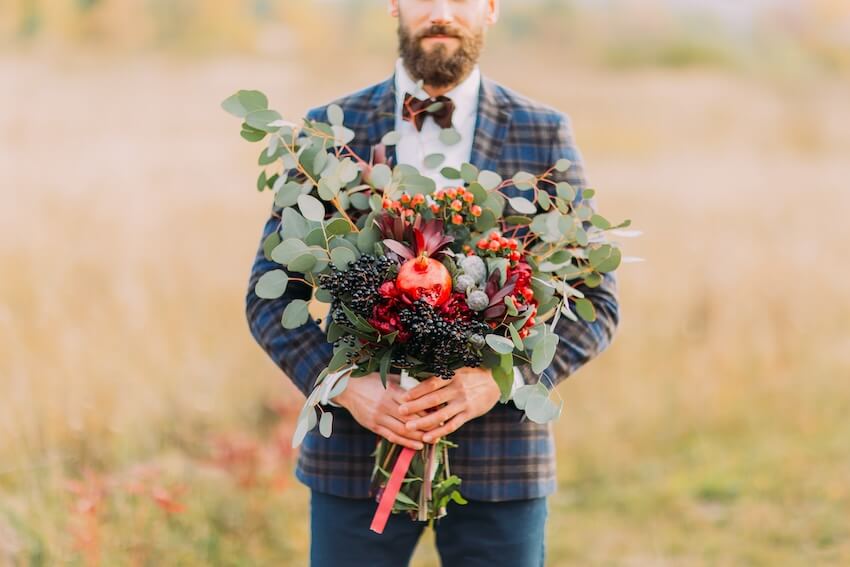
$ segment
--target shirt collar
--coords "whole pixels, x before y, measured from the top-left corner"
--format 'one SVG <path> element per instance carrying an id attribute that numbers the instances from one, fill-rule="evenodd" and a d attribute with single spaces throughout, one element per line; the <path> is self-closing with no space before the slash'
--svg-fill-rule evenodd
<path id="1" fill-rule="evenodd" d="M 455 106 L 454 117 L 466 117 L 473 114 L 477 111 L 479 90 L 481 81 L 481 73 L 477 63 L 471 72 L 464 80 L 449 91 L 444 95 L 452 99 Z M 400 115 L 405 93 L 410 93 L 421 99 L 426 99 L 430 96 L 422 89 L 417 88 L 417 83 L 411 78 L 406 69 L 400 56 L 396 61 L 395 70 L 396 102 L 396 112 Z M 458 123 L 453 117 L 453 123 Z"/>

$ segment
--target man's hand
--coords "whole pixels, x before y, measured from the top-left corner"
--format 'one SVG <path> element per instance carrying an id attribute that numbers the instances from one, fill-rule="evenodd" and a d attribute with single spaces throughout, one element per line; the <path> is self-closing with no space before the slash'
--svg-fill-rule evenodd
<path id="1" fill-rule="evenodd" d="M 417 427 L 406 428 L 405 423 L 418 418 L 414 411 L 403 415 L 399 410 L 402 395 L 406 392 L 398 385 L 398 376 L 389 376 L 385 389 L 377 372 L 365 376 L 350 379 L 344 391 L 332 399 L 337 403 L 346 408 L 360 425 L 396 444 L 418 450 L 423 448 L 422 438 L 425 431 Z"/>
<path id="2" fill-rule="evenodd" d="M 433 377 L 424 381 L 401 397 L 403 403 L 399 409 L 401 416 L 409 416 L 446 404 L 442 407 L 423 417 L 407 420 L 405 425 L 408 431 L 424 430 L 428 432 L 421 438 L 427 443 L 435 442 L 441 437 L 453 432 L 465 423 L 488 412 L 500 399 L 500 390 L 489 369 L 477 368 L 464 368 L 456 371 L 454 377 L 449 380 Z"/>

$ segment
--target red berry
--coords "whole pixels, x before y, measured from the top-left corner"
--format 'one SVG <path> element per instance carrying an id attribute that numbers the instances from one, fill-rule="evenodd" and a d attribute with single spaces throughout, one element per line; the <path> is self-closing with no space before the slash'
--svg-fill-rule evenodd
<path id="1" fill-rule="evenodd" d="M 482 211 L 481 207 L 477 205 L 473 205 L 470 210 L 471 214 L 475 217 L 479 217 L 482 213 Z"/>
<path id="2" fill-rule="evenodd" d="M 454 214 L 451 219 L 453 224 L 462 224 L 463 222 L 463 217 L 459 214 Z"/>
<path id="3" fill-rule="evenodd" d="M 458 200 L 454 200 L 450 205 L 451 209 L 455 211 L 459 211 L 462 210 L 463 206 L 462 202 Z"/>
<path id="4" fill-rule="evenodd" d="M 431 208 L 431 211 L 435 214 L 439 214 L 441 209 L 439 205 L 435 204 L 432 204 L 430 208 Z"/>
<path id="5" fill-rule="evenodd" d="M 473 194 L 468 192 L 463 195 L 463 200 L 467 203 L 471 203 L 473 202 L 475 198 Z"/>
<path id="6" fill-rule="evenodd" d="M 482 239 L 478 241 L 477 246 L 478 248 L 483 249 L 487 249 L 489 246 L 489 241 L 486 239 Z"/>
<path id="7" fill-rule="evenodd" d="M 489 244 L 489 249 L 494 252 L 496 252 L 500 250 L 500 246 L 498 241 L 492 240 Z"/>

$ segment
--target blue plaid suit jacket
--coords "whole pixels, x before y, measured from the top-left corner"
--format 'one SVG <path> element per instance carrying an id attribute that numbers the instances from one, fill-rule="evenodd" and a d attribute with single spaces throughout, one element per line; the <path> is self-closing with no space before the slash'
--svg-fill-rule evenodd
<path id="1" fill-rule="evenodd" d="M 450 453 L 452 470 L 463 478 L 462 493 L 470 499 L 496 501 L 532 498 L 551 494 L 556 488 L 554 441 L 550 424 L 542 425 L 522 419 L 523 413 L 511 403 L 497 405 L 486 414 L 463 425 L 449 438 L 460 445 Z M 586 186 L 581 155 L 574 142 L 568 116 L 522 96 L 482 76 L 471 163 L 481 169 L 493 170 L 507 179 L 520 170 L 540 173 L 564 157 L 574 165 L 556 181 L 567 181 L 579 191 Z M 315 380 L 331 359 L 332 347 L 315 321 L 292 331 L 281 326 L 281 316 L 287 304 L 294 299 L 309 299 L 310 291 L 306 285 L 291 283 L 281 300 L 263 300 L 254 295 L 254 285 L 264 272 L 282 267 L 264 257 L 261 242 L 280 226 L 279 210 L 273 209 L 263 231 L 250 278 L 246 301 L 247 317 L 252 334 L 265 351 L 306 396 L 311 391 Z M 312 430 L 302 444 L 296 468 L 296 477 L 314 490 L 345 497 L 368 497 L 377 436 L 359 425 L 345 408 L 330 408 L 334 415 L 334 432 L 329 440 Z M 599 315 L 594 323 L 574 322 L 562 317 L 555 328 L 561 339 L 554 360 L 545 374 L 548 384 L 558 384 L 610 345 L 619 319 L 615 276 L 609 273 L 598 288 L 579 287 L 594 304 Z M 395 82 L 394 77 L 334 101 L 344 109 L 346 125 L 356 133 L 351 149 L 365 159 L 387 131 L 394 130 Z M 326 121 L 326 105 L 309 110 L 309 119 Z M 519 368 L 527 384 L 539 379 L 526 365 Z M 392 146 L 387 155 L 395 162 Z"/>

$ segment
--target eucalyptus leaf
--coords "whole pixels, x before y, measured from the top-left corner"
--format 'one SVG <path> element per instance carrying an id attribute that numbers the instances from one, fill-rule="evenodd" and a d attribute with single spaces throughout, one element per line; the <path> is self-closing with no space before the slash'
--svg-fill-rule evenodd
<path id="1" fill-rule="evenodd" d="M 287 329 L 295 329 L 306 323 L 309 319 L 308 303 L 305 300 L 297 299 L 289 303 L 284 310 L 282 317 L 282 325 Z"/>
<path id="2" fill-rule="evenodd" d="M 322 436 L 326 438 L 330 438 L 332 431 L 333 415 L 330 411 L 325 411 L 322 415 L 319 421 L 319 431 Z"/>
<path id="3" fill-rule="evenodd" d="M 563 158 L 557 161 L 554 167 L 557 171 L 562 172 L 566 172 L 570 168 L 571 164 L 570 160 Z"/>
<path id="4" fill-rule="evenodd" d="M 370 183 L 377 188 L 384 188 L 389 184 L 392 178 L 392 170 L 385 164 L 378 164 L 372 168 L 369 178 Z"/>
<path id="5" fill-rule="evenodd" d="M 264 273 L 259 279 L 255 287 L 255 292 L 257 296 L 263 299 L 276 299 L 282 296 L 286 290 L 289 278 L 286 272 L 280 269 L 276 269 Z"/>
<path id="6" fill-rule="evenodd" d="M 309 195 L 303 195 L 303 194 L 298 197 L 297 202 L 299 209 L 304 217 L 309 220 L 320 222 L 324 220 L 325 212 L 324 205 L 316 198 Z"/>
<path id="7" fill-rule="evenodd" d="M 301 239 L 297 238 L 289 238 L 279 243 L 271 252 L 271 259 L 276 262 L 283 265 L 287 265 L 297 256 L 306 251 L 307 247 Z"/>
<path id="8" fill-rule="evenodd" d="M 489 170 L 482 170 L 478 176 L 478 181 L 486 191 L 491 191 L 497 188 L 503 181 L 502 177 L 496 172 Z"/>
<path id="9" fill-rule="evenodd" d="M 519 213 L 525 214 L 529 214 L 534 215 L 537 211 L 536 206 L 532 202 L 527 199 L 523 197 L 514 197 L 507 200 L 512 208 Z"/>
<path id="10" fill-rule="evenodd" d="M 512 353 L 514 349 L 514 345 L 513 341 L 505 337 L 495 334 L 486 334 L 485 339 L 486 343 L 496 352 L 500 354 L 507 354 Z"/>
<path id="11" fill-rule="evenodd" d="M 532 370 L 537 374 L 543 373 L 550 365 L 554 357 L 559 340 L 559 336 L 553 333 L 547 329 L 533 351 L 531 360 L 532 366 Z"/>
<path id="12" fill-rule="evenodd" d="M 381 144 L 388 146 L 396 145 L 400 140 L 400 133 L 394 130 L 388 132 L 382 137 Z"/>
<path id="13" fill-rule="evenodd" d="M 342 125 L 344 122 L 344 114 L 343 110 L 339 105 L 335 104 L 328 105 L 326 113 L 327 113 L 328 122 L 332 125 Z"/>
<path id="14" fill-rule="evenodd" d="M 429 169 L 435 169 L 439 167 L 445 160 L 445 155 L 440 153 L 434 153 L 430 154 L 424 158 L 423 163 L 424 166 Z"/>
<path id="15" fill-rule="evenodd" d="M 584 321 L 591 322 L 595 321 L 597 317 L 594 305 L 586 298 L 575 299 L 575 309 L 578 314 Z"/>
<path id="16" fill-rule="evenodd" d="M 442 129 L 439 135 L 439 139 L 444 145 L 451 146 L 456 144 L 461 141 L 461 136 L 457 130 L 452 127 L 448 128 Z"/>
<path id="17" fill-rule="evenodd" d="M 332 262 L 339 270 L 347 270 L 349 264 L 353 263 L 356 259 L 354 252 L 347 248 L 343 247 L 332 249 L 330 256 Z"/>

